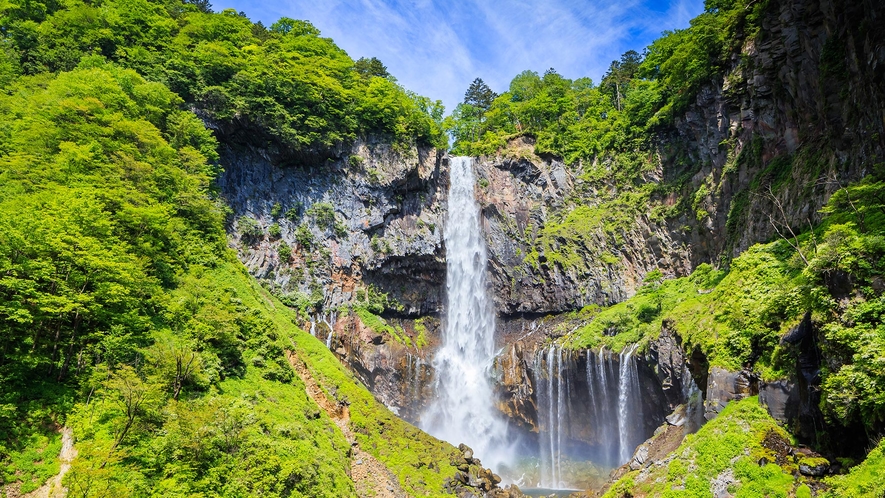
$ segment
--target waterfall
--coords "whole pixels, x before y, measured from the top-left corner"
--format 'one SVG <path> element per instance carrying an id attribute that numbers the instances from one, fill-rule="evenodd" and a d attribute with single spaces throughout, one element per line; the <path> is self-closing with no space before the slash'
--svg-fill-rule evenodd
<path id="1" fill-rule="evenodd" d="M 599 444 L 602 449 L 599 456 L 600 461 L 612 466 L 617 465 L 619 446 L 613 439 L 617 422 L 613 415 L 614 400 L 612 396 L 609 369 L 613 367 L 612 362 L 606 359 L 604 348 L 600 348 L 597 354 L 593 355 L 591 351 L 587 350 L 587 368 L 586 372 L 588 388 L 592 407 L 592 417 L 591 422 Z"/>
<path id="2" fill-rule="evenodd" d="M 642 419 L 641 406 L 636 395 L 640 389 L 636 364 L 633 355 L 638 345 L 634 344 L 621 352 L 619 359 L 618 414 L 619 460 L 622 464 L 629 460 L 637 442 L 636 429 L 641 427 Z"/>
<path id="3" fill-rule="evenodd" d="M 432 360 L 435 373 L 434 388 L 437 396 L 422 417 L 420 427 L 433 435 L 454 444 L 462 442 L 472 447 L 478 457 L 488 460 L 486 464 L 500 464 L 511 459 L 506 423 L 495 407 L 491 374 L 494 356 L 494 310 L 486 292 L 486 250 L 480 227 L 479 208 L 474 198 L 475 181 L 472 160 L 465 157 L 452 157 L 450 161 L 450 181 L 447 222 L 444 233 L 447 263 L 447 306 L 442 344 Z"/>
<path id="4" fill-rule="evenodd" d="M 538 411 L 540 430 L 540 480 L 539 485 L 543 487 L 552 488 L 562 487 L 561 463 L 562 459 L 562 440 L 563 430 L 567 428 L 563 422 L 568 405 L 562 390 L 562 350 L 553 345 L 547 349 L 538 351 L 535 360 L 536 370 L 540 372 L 543 367 L 547 377 L 537 383 L 538 393 Z"/>

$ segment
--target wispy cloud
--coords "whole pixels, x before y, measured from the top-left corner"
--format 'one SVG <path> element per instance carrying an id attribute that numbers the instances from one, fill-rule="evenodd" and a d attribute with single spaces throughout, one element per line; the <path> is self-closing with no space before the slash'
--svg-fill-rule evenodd
<path id="1" fill-rule="evenodd" d="M 526 69 L 542 72 L 551 67 L 570 79 L 588 75 L 597 82 L 613 60 L 629 49 L 640 51 L 663 31 L 687 27 L 690 19 L 703 10 L 703 0 L 514 0 L 505 2 L 489 0 L 447 1 L 429 0 L 215 0 L 214 9 L 234 8 L 268 25 L 282 16 L 309 20 L 353 57 L 379 57 L 405 87 L 435 99 L 442 99 L 449 110 L 462 100 L 465 89 L 475 77 L 482 77 L 496 92 L 506 90 L 512 77 Z"/>

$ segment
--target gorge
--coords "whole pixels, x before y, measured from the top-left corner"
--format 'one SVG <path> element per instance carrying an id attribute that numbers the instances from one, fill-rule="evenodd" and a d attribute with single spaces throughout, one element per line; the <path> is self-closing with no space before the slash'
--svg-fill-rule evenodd
<path id="1" fill-rule="evenodd" d="M 885 112 L 885 15 L 879 2 L 818 0 L 710 0 L 687 28 L 665 32 L 642 52 L 626 51 L 598 81 L 527 69 L 495 92 L 478 78 L 448 116 L 438 102 L 405 89 L 377 58 L 354 60 L 308 21 L 282 18 L 268 27 L 232 10 L 213 12 L 207 2 L 128 0 L 49 2 L 8 1 L 0 5 L 0 490 L 6 497 L 65 496 L 472 497 L 511 498 L 553 493 L 578 497 L 882 497 L 885 487 Z"/>

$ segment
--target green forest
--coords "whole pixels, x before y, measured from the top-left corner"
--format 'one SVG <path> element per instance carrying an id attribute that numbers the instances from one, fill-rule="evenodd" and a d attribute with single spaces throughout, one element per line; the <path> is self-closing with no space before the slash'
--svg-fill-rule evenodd
<path id="1" fill-rule="evenodd" d="M 378 58 L 354 60 L 308 21 L 282 18 L 268 27 L 232 10 L 214 12 L 201 0 L 0 0 L 0 492 L 31 493 L 60 471 L 63 426 L 73 431 L 77 456 L 63 482 L 71 497 L 155 496 L 358 496 L 351 474 L 352 445 L 358 444 L 391 471 L 407 496 L 447 496 L 446 481 L 459 471 L 458 450 L 392 415 L 320 341 L 298 328 L 303 317 L 251 277 L 228 244 L 233 213 L 218 193 L 219 139 L 287 150 L 288 163 L 325 161 L 362 136 L 378 136 L 398 150 L 421 146 L 473 157 L 505 154 L 513 138 L 532 137 L 536 155 L 558 157 L 582 179 L 583 191 L 536 233 L 524 262 L 574 268 L 587 264 L 575 248 L 590 246 L 599 227 L 613 242 L 642 215 L 660 221 L 708 216 L 701 202 L 710 192 L 688 186 L 698 168 L 678 146 L 662 152 L 657 140 L 692 103 L 701 88 L 730 68 L 741 41 L 765 35 L 762 22 L 775 0 L 710 0 L 687 29 L 666 32 L 642 52 L 628 51 L 599 80 L 563 78 L 555 69 L 520 72 L 499 95 L 478 78 L 449 116 L 440 102 L 403 88 Z M 648 344 L 666 326 L 680 334 L 685 348 L 702 352 L 712 366 L 753 369 L 766 381 L 791 374 L 800 351 L 779 339 L 809 315 L 821 332 L 820 409 L 832 431 L 821 430 L 814 444 L 819 451 L 837 451 L 840 430 L 860 430 L 868 446 L 845 457 L 845 474 L 823 478 L 814 496 L 883 496 L 885 417 L 885 163 L 878 159 L 858 181 L 836 188 L 816 222 L 712 263 L 676 279 L 651 271 L 634 297 L 610 306 L 589 305 L 569 313 L 569 321 L 581 325 L 559 340 L 571 350 Z M 766 433 L 791 439 L 751 398 L 735 404 L 679 447 L 681 454 L 653 484 L 634 482 L 636 471 L 611 486 L 608 496 L 708 496 L 707 482 L 732 464 L 747 483 L 736 496 L 813 496 L 789 465 L 756 465 Z M 733 158 L 733 165 L 758 166 L 759 174 L 732 200 L 726 227 L 733 236 L 742 227 L 747 200 L 789 187 L 792 172 L 821 173 L 828 147 L 814 142 L 787 157 L 763 159 L 761 142 Z M 323 396 L 347 407 L 354 443 L 311 395 L 297 367 L 316 382 Z M 647 179 L 664 155 L 674 170 L 661 182 Z M 837 54 L 821 63 L 834 79 L 847 70 Z"/>

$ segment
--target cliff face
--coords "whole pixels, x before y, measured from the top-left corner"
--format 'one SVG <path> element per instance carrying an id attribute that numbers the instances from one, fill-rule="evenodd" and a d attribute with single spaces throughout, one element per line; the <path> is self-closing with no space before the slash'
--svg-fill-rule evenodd
<path id="1" fill-rule="evenodd" d="M 265 149 L 243 146 L 227 146 L 222 149 L 223 172 L 218 183 L 222 195 L 232 209 L 231 242 L 251 273 L 300 306 L 328 312 L 345 305 L 380 299 L 380 305 L 402 315 L 415 316 L 440 312 L 444 297 L 445 263 L 442 233 L 446 209 L 447 169 L 442 153 L 430 148 L 413 148 L 403 151 L 394 150 L 389 144 L 360 140 L 349 149 L 323 161 L 292 164 Z"/>
<path id="2" fill-rule="evenodd" d="M 631 297 L 651 270 L 659 269 L 666 276 L 685 276 L 701 263 L 723 264 L 755 243 L 801 230 L 820 219 L 819 211 L 832 193 L 885 162 L 885 44 L 881 8 L 868 1 L 843 5 L 827 0 L 787 0 L 771 3 L 759 36 L 738 40 L 727 74 L 703 87 L 685 110 L 650 136 L 647 166 L 636 183 L 658 185 L 643 212 L 612 228 L 591 215 L 576 223 L 587 236 L 552 240 L 557 250 L 569 257 L 555 259 L 537 241 L 544 228 L 562 224 L 582 207 L 619 209 L 604 203 L 621 187 L 612 179 L 589 184 L 584 173 L 600 164 L 612 165 L 616 158 L 600 156 L 591 164 L 564 164 L 559 158 L 536 155 L 532 137 L 515 138 L 498 155 L 476 158 L 477 190 L 489 252 L 489 279 L 499 315 L 499 407 L 519 425 L 538 431 L 537 378 L 532 362 L 545 340 L 567 334 L 567 322 L 535 320 L 595 304 L 606 305 Z M 256 147 L 241 136 L 222 149 L 221 194 L 232 208 L 231 241 L 251 273 L 307 313 L 306 327 L 325 321 L 334 333 L 328 344 L 380 399 L 412 421 L 418 417 L 433 375 L 428 361 L 439 341 L 439 317 L 445 301 L 445 262 L 443 232 L 447 207 L 447 160 L 442 152 L 420 147 L 400 152 L 378 140 L 366 140 L 324 156 L 292 158 L 268 146 Z M 721 401 L 753 393 L 758 387 L 740 373 L 710 372 L 668 339 L 654 345 L 644 362 L 650 399 L 666 412 L 686 400 L 680 389 L 689 374 L 706 393 L 709 417 L 717 413 Z M 346 307 L 375 304 L 391 322 L 394 332 L 378 334 Z M 435 318 L 421 346 L 413 320 L 429 315 Z M 575 428 L 576 439 L 591 443 L 594 437 Z"/>
<path id="3" fill-rule="evenodd" d="M 565 165 L 557 158 L 543 158 L 533 154 L 533 139 L 523 137 L 512 142 L 506 153 L 498 156 L 477 158 L 476 167 L 480 183 L 477 192 L 483 213 L 483 225 L 489 246 L 490 271 L 498 311 L 501 315 L 546 314 L 578 309 L 589 304 L 611 304 L 631 296 L 642 282 L 642 277 L 649 271 L 658 267 L 665 268 L 676 274 L 688 273 L 691 268 L 689 244 L 679 232 L 673 234 L 642 217 L 616 242 L 607 237 L 602 226 L 597 226 L 589 243 L 579 244 L 563 241 L 568 251 L 577 256 L 577 262 L 570 266 L 550 263 L 542 248 L 535 262 L 526 257 L 533 251 L 538 251 L 535 241 L 544 226 L 558 222 L 576 207 L 576 201 L 584 190 L 581 186 L 580 171 Z M 580 199 L 582 204 L 596 204 L 593 198 Z"/>
<path id="4" fill-rule="evenodd" d="M 591 165 L 563 163 L 558 158 L 536 156 L 531 137 L 516 138 L 499 155 L 477 158 L 477 196 L 482 206 L 496 304 L 500 315 L 558 313 L 591 304 L 612 304 L 632 295 L 648 271 L 659 269 L 669 276 L 685 275 L 701 262 L 724 263 L 753 244 L 819 220 L 819 210 L 834 191 L 882 163 L 885 150 L 885 42 L 875 23 L 883 16 L 869 1 L 843 6 L 830 1 L 794 0 L 771 4 L 759 35 L 741 41 L 728 74 L 704 87 L 689 107 L 651 137 L 651 169 L 642 173 L 640 182 L 670 186 L 667 194 L 655 193 L 645 211 L 615 231 L 590 217 L 584 222 L 591 235 L 581 243 L 562 239 L 563 249 L 574 256 L 570 264 L 552 263 L 535 241 L 541 228 L 559 223 L 580 206 L 600 206 L 617 183 L 588 186 L 582 176 Z M 257 221 L 260 234 L 245 237 L 238 221 L 232 227 L 242 259 L 257 277 L 271 281 L 282 291 L 323 297 L 317 304 L 328 310 L 358 300 L 359 290 L 373 286 L 394 298 L 386 305 L 389 313 L 412 316 L 440 312 L 443 303 L 444 257 L 442 233 L 445 220 L 447 179 L 446 160 L 441 152 L 420 147 L 398 152 L 380 141 L 360 141 L 347 150 L 300 160 L 286 156 L 272 147 L 228 146 L 222 150 L 223 175 L 218 183 L 237 220 L 247 217 Z M 330 205 L 335 219 L 325 221 L 316 211 L 316 205 Z M 278 248 L 282 242 L 294 249 L 290 260 L 280 260 Z M 238 139 L 230 143 L 244 143 L 242 133 L 218 130 Z M 593 162 L 605 164 L 614 158 L 602 156 Z M 268 233 L 276 222 L 280 236 Z"/>
<path id="5" fill-rule="evenodd" d="M 684 276 L 700 263 L 723 264 L 753 244 L 806 229 L 820 218 L 819 211 L 833 192 L 881 165 L 885 154 L 885 42 L 873 23 L 883 18 L 882 10 L 865 1 L 846 6 L 829 1 L 796 0 L 773 3 L 763 23 L 761 35 L 743 41 L 732 57 L 732 67 L 724 77 L 705 86 L 671 126 L 659 129 L 651 138 L 654 152 L 641 182 L 668 186 L 669 194 L 653 194 L 644 212 L 615 230 L 590 216 L 580 224 L 590 235 L 581 242 L 565 239 L 551 241 L 559 252 L 572 255 L 568 264 L 554 262 L 535 241 L 542 226 L 560 223 L 579 206 L 602 206 L 602 193 L 612 193 L 620 187 L 613 182 L 587 188 L 581 177 L 590 165 L 565 165 L 555 158 L 535 156 L 531 137 L 519 138 L 498 155 L 479 158 L 477 168 L 482 187 L 478 188 L 490 250 L 492 280 L 500 314 L 556 313 L 593 303 L 607 305 L 633 295 L 646 273 L 656 268 L 670 276 Z M 602 156 L 593 161 L 604 164 L 615 159 Z M 537 258 L 525 258 L 531 251 L 538 251 Z"/>

